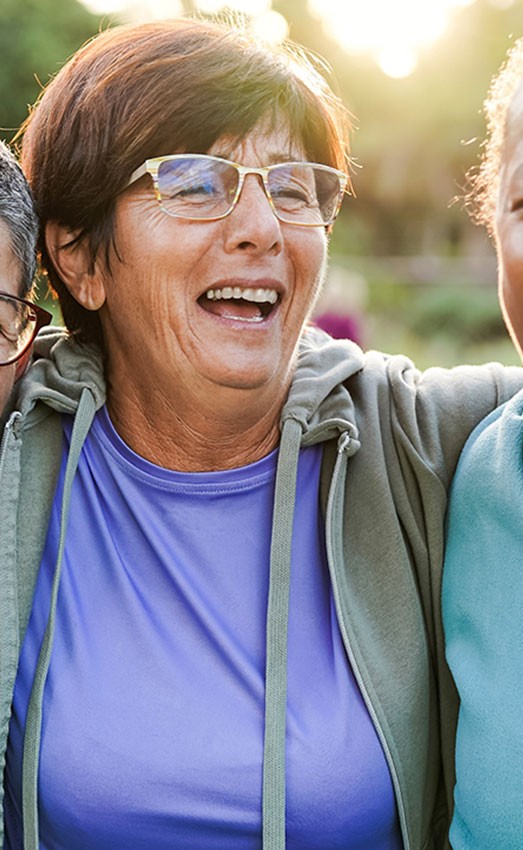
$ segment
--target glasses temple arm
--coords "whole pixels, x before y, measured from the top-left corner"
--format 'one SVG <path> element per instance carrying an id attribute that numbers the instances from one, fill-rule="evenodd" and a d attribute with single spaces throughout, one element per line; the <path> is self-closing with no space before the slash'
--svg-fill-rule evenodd
<path id="1" fill-rule="evenodd" d="M 132 184 L 137 181 L 147 173 L 148 173 L 147 163 L 148 162 L 144 163 L 134 171 L 133 171 L 129 180 L 126 186 L 126 188 Z"/>

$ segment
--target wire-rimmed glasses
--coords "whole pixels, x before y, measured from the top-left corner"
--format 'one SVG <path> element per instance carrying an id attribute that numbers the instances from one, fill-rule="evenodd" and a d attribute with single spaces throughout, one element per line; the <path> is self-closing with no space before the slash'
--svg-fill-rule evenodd
<path id="1" fill-rule="evenodd" d="M 0 366 L 6 366 L 16 362 L 28 351 L 39 329 L 51 323 L 52 315 L 46 310 L 31 302 L 0 290 Z"/>
<path id="2" fill-rule="evenodd" d="M 261 179 L 268 200 L 274 213 L 279 220 L 291 224 L 312 227 L 332 225 L 337 217 L 348 182 L 347 175 L 333 167 L 311 162 L 284 162 L 258 168 L 249 168 L 219 157 L 203 154 L 176 154 L 149 159 L 133 173 L 127 185 L 131 185 L 147 173 L 151 175 L 160 207 L 170 216 L 197 221 L 212 221 L 224 218 L 231 213 L 239 199 L 245 177 L 250 174 L 258 175 Z"/>

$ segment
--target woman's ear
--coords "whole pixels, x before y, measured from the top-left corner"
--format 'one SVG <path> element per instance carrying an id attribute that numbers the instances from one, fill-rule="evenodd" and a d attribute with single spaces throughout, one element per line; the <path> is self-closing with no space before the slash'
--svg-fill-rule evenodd
<path id="1" fill-rule="evenodd" d="M 69 244 L 75 239 L 77 232 L 55 221 L 50 221 L 46 223 L 45 234 L 47 251 L 60 277 L 70 293 L 81 306 L 88 310 L 96 311 L 102 307 L 106 298 L 104 280 L 97 262 L 93 270 L 91 265 L 88 247 L 85 240 Z"/>

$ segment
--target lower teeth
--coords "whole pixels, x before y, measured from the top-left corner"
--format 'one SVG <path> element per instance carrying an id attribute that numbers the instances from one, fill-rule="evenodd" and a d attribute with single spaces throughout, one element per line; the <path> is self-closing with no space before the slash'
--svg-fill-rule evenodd
<path id="1" fill-rule="evenodd" d="M 264 320 L 264 316 L 260 311 L 260 314 L 256 316 L 252 316 L 248 317 L 240 315 L 235 315 L 233 312 L 224 314 L 225 318 L 248 323 L 258 323 Z"/>

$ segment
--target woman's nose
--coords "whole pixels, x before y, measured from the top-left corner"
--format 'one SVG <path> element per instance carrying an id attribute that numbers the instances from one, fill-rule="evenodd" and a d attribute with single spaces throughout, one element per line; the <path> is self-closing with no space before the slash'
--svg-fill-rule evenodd
<path id="1" fill-rule="evenodd" d="M 225 229 L 225 244 L 226 250 L 235 250 L 239 248 L 253 252 L 266 252 L 279 253 L 283 244 L 283 240 L 280 222 L 274 212 L 259 175 L 250 174 L 245 177 L 238 200 L 234 209 L 224 221 Z"/>

